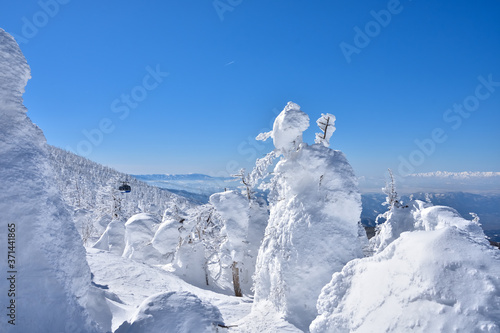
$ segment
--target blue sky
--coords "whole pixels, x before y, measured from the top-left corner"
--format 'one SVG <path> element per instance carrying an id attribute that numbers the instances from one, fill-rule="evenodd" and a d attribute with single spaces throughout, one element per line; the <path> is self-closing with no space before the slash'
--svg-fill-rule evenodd
<path id="1" fill-rule="evenodd" d="M 398 174 L 435 171 L 499 171 L 500 161 L 500 1 L 305 1 L 291 0 L 261 1 L 234 0 L 202 1 L 110 1 L 49 0 L 14 2 L 2 0 L 1 27 L 16 37 L 32 69 L 25 96 L 29 116 L 44 132 L 50 144 L 73 150 L 93 160 L 129 173 L 187 173 L 196 172 L 220 175 L 242 167 L 250 168 L 254 160 L 272 149 L 272 144 L 252 140 L 261 130 L 267 130 L 277 113 L 290 101 L 298 103 L 311 119 L 311 126 L 304 136 L 306 142 L 312 143 L 316 129 L 315 120 L 324 112 L 337 116 L 336 130 L 332 138 L 332 148 L 344 151 L 359 176 L 383 176 L 388 166 Z"/>

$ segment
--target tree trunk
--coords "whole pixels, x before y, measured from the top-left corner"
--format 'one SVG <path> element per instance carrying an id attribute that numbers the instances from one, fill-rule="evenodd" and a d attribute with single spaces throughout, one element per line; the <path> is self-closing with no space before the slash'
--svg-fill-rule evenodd
<path id="1" fill-rule="evenodd" d="M 237 266 L 237 262 L 233 262 L 232 269 L 233 281 L 235 296 L 240 297 L 242 297 L 242 294 L 240 284 L 239 273 L 239 269 Z"/>

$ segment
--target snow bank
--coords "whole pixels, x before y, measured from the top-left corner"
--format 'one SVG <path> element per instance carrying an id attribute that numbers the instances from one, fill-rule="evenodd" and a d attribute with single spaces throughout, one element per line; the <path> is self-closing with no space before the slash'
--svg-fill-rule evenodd
<path id="1" fill-rule="evenodd" d="M 322 287 L 331 280 L 332 274 L 341 270 L 344 265 L 351 260 L 362 256 L 362 246 L 358 234 L 361 209 L 361 201 L 354 172 L 342 152 L 329 149 L 322 144 L 309 145 L 302 143 L 295 149 L 288 151 L 276 166 L 271 184 L 272 190 L 270 194 L 270 218 L 257 259 L 254 311 L 259 311 L 259 307 L 270 302 L 276 311 L 282 314 L 284 318 L 302 330 L 307 330 L 312 320 L 317 316 L 316 303 Z M 290 103 L 277 118 L 286 119 L 290 112 L 299 113 L 296 107 L 290 108 Z M 284 123 L 296 123 L 299 129 L 307 128 L 302 122 L 307 118 L 301 115 L 300 121 Z M 290 141 L 302 136 L 294 129 L 289 129 L 294 135 L 287 136 Z M 283 147 L 290 147 L 282 142 Z"/>
<path id="2" fill-rule="evenodd" d="M 0 28 L 0 182 L 2 186 L 0 193 L 0 211 L 2 215 L 0 222 L 0 237 L 1 241 L 0 256 L 6 264 L 7 253 L 8 225 L 15 225 L 15 254 L 15 261 L 10 269 L 16 273 L 7 273 L 7 267 L 2 265 L 2 277 L 0 281 L 0 305 L 15 304 L 15 326 L 7 323 L 8 317 L 3 313 L 1 326 L 8 332 L 100 332 L 100 328 L 92 321 L 86 308 L 89 304 L 90 273 L 81 239 L 55 185 L 55 176 L 49 165 L 46 141 L 40 129 L 34 125 L 26 115 L 26 110 L 22 103 L 22 95 L 27 81 L 30 77 L 30 70 L 22 53 L 13 38 Z M 110 323 L 103 323 L 103 327 L 107 327 Z M 13 289 L 12 293 L 8 293 L 8 289 Z M 6 279 L 13 276 L 10 281 Z"/>
<path id="3" fill-rule="evenodd" d="M 393 226 L 397 226 L 397 215 L 402 216 L 404 225 L 413 217 L 414 231 L 401 233 L 399 237 L 391 242 L 381 242 L 386 245 L 376 256 L 351 261 L 340 273 L 334 274 L 331 281 L 323 290 L 318 302 L 319 317 L 311 324 L 311 332 L 450 332 L 500 332 L 500 254 L 489 245 L 478 224 L 461 218 L 455 210 L 441 206 L 434 206 L 415 200 L 409 207 L 394 214 L 389 221 Z"/>
<path id="4" fill-rule="evenodd" d="M 219 325 L 223 325 L 222 315 L 218 309 L 210 303 L 201 300 L 194 294 L 187 292 L 167 292 L 153 295 L 147 298 L 139 307 L 131 320 L 123 323 L 114 333 L 149 333 L 154 332 L 169 333 L 216 332 Z"/>

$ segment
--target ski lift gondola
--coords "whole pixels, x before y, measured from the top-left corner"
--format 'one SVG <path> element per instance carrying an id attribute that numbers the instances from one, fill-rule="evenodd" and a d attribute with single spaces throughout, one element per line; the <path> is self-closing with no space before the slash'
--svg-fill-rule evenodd
<path id="1" fill-rule="evenodd" d="M 128 183 L 124 181 L 121 186 L 118 187 L 120 188 L 118 188 L 121 193 L 130 193 L 131 191 L 131 187 Z"/>

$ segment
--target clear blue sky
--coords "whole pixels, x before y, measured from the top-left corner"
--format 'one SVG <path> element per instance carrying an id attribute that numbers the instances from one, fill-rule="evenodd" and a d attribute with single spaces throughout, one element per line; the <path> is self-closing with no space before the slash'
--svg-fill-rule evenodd
<path id="1" fill-rule="evenodd" d="M 332 148 L 344 151 L 359 176 L 382 176 L 386 169 L 420 172 L 437 171 L 500 171 L 500 82 L 500 51 L 500 2 L 496 0 L 474 1 L 368 1 L 228 0 L 212 1 L 91 1 L 71 0 L 11 1 L 1 0 L 0 27 L 16 36 L 33 72 L 24 97 L 28 114 L 43 130 L 50 144 L 80 152 L 93 160 L 129 173 L 200 173 L 221 174 L 228 168 L 250 167 L 255 159 L 273 148 L 270 144 L 263 145 L 252 140 L 261 130 L 265 130 L 289 100 L 297 103 L 311 116 L 311 126 L 305 135 L 305 141 L 312 143 L 319 114 L 329 112 L 337 116 L 337 129 L 332 138 Z M 93 134 L 93 142 L 84 135 L 84 131 Z"/>

